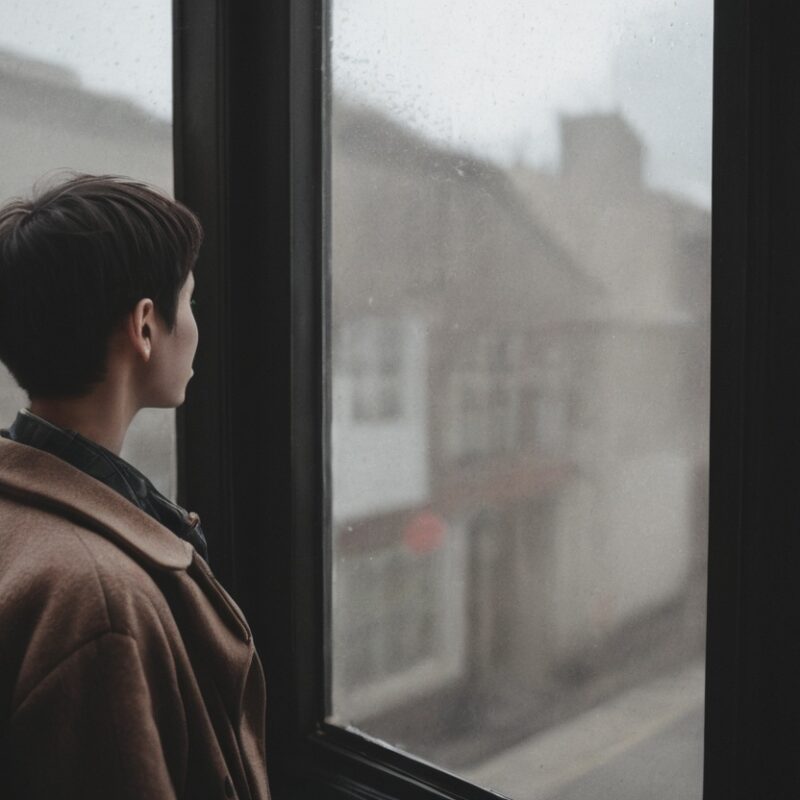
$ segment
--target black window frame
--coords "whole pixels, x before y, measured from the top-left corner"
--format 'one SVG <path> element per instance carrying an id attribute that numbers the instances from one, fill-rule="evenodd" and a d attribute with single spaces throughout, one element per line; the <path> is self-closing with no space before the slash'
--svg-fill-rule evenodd
<path id="1" fill-rule="evenodd" d="M 330 560 L 322 534 L 328 521 L 322 500 L 330 480 L 322 447 L 327 385 L 325 351 L 327 222 L 323 202 L 328 156 L 324 127 L 327 117 L 326 5 L 322 0 L 174 0 L 175 163 L 177 196 L 201 214 L 207 237 L 197 270 L 197 312 L 201 333 L 194 380 L 178 418 L 179 500 L 200 512 L 211 541 L 212 566 L 248 614 L 268 677 L 268 746 L 270 778 L 276 798 L 489 798 L 496 795 L 391 749 L 324 723 L 328 567 Z M 715 3 L 710 522 L 704 799 L 800 797 L 800 704 L 796 684 L 800 669 L 800 597 L 793 578 L 800 570 L 798 523 L 800 429 L 792 344 L 800 339 L 800 320 L 792 301 L 800 296 L 800 272 L 792 264 L 800 250 L 800 156 L 794 143 L 800 130 L 800 94 L 792 90 L 800 28 L 787 1 L 764 3 L 731 0 Z"/>

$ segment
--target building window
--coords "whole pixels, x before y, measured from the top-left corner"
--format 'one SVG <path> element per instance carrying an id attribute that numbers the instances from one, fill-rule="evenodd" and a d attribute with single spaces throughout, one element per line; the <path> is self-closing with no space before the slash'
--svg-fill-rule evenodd
<path id="1" fill-rule="evenodd" d="M 342 336 L 342 346 L 346 351 L 339 356 L 352 380 L 352 419 L 359 423 L 388 422 L 400 419 L 403 414 L 404 370 L 403 356 L 404 340 L 402 326 L 391 319 L 370 317 L 348 325 Z"/>
<path id="2" fill-rule="evenodd" d="M 335 533 L 340 555 L 334 565 L 333 581 L 335 602 L 348 610 L 333 620 L 337 639 L 356 643 L 354 647 L 337 649 L 334 664 L 334 708 L 339 708 L 342 721 L 365 720 L 392 716 L 410 697 L 419 698 L 446 685 L 464 671 L 462 648 L 464 621 L 463 596 L 447 584 L 451 576 L 462 570 L 463 544 L 458 530 L 449 527 L 439 515 L 429 511 L 417 511 L 345 526 Z"/>

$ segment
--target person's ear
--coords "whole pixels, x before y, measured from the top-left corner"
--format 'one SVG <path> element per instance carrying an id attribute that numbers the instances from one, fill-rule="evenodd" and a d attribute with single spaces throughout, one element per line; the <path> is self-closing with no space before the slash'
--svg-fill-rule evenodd
<path id="1" fill-rule="evenodd" d="M 153 301 L 149 298 L 142 298 L 128 315 L 127 326 L 127 332 L 129 340 L 135 351 L 145 362 L 149 362 L 153 344 L 152 338 L 154 327 L 154 319 L 155 311 Z"/>

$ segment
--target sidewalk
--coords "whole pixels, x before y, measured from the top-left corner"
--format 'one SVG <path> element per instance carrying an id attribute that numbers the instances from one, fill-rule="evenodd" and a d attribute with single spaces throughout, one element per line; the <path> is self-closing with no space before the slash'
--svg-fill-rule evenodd
<path id="1" fill-rule="evenodd" d="M 694 728 L 701 726 L 704 695 L 704 664 L 700 662 L 636 687 L 563 724 L 538 734 L 474 768 L 458 771 L 466 779 L 517 800 L 558 800 L 566 791 L 591 775 L 604 775 L 607 781 L 620 782 L 625 776 L 619 770 L 648 770 L 650 755 L 669 759 L 670 753 L 664 753 L 664 747 L 675 749 L 694 739 Z M 681 736 L 665 735 L 679 723 L 686 729 Z M 683 775 L 684 779 L 700 787 L 700 775 Z M 660 779 L 668 786 L 671 777 L 658 770 Z M 615 773 L 614 762 L 625 763 Z M 569 798 L 582 796 L 578 792 L 569 794 Z M 643 773 L 637 783 L 647 778 Z M 670 792 L 663 797 L 676 796 Z"/>

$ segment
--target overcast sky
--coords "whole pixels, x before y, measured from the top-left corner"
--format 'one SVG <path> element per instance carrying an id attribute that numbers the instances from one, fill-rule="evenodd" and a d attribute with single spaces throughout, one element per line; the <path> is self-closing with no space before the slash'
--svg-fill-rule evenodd
<path id="1" fill-rule="evenodd" d="M 127 96 L 158 116 L 169 117 L 171 112 L 171 0 L 134 0 L 130 2 L 89 0 L 1 0 L 0 47 L 73 68 L 87 88 L 102 92 Z"/>
<path id="2" fill-rule="evenodd" d="M 333 11 L 334 80 L 337 88 L 372 104 L 377 104 L 429 135 L 507 162 L 519 159 L 554 168 L 558 161 L 558 114 L 620 110 L 643 137 L 648 147 L 648 176 L 654 185 L 670 188 L 707 203 L 710 197 L 711 79 L 712 0 L 468 0 L 403 0 L 338 0 Z"/>
<path id="3" fill-rule="evenodd" d="M 707 204 L 710 194 L 711 76 L 712 0 L 457 0 L 338 0 L 333 7 L 334 82 L 338 91 L 380 107 L 428 136 L 506 163 L 519 159 L 550 169 L 558 163 L 557 114 L 619 110 L 647 142 L 647 174 L 653 185 L 668 188 Z M 171 0 L 143 0 L 127 3 L 92 0 L 4 0 L 0 46 L 74 68 L 87 88 L 128 96 L 158 116 L 169 116 L 171 105 Z"/>

